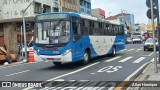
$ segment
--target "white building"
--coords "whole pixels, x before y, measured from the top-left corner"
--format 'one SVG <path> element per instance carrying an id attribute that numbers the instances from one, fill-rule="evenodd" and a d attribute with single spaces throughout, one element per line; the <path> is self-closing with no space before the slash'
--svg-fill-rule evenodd
<path id="1" fill-rule="evenodd" d="M 59 0 L 0 0 L 0 41 L 2 38 L 4 39 L 2 43 L 0 45 L 1 45 L 5 44 L 9 50 L 15 52 L 17 47 L 17 42 L 19 42 L 20 31 L 20 27 L 23 25 L 22 22 L 22 10 L 26 9 L 29 5 L 29 7 L 26 11 L 25 16 L 26 24 L 27 36 L 27 40 L 28 42 L 30 38 L 32 34 L 33 36 L 34 23 L 34 17 L 38 14 L 40 14 L 44 12 L 58 12 L 60 7 Z"/>

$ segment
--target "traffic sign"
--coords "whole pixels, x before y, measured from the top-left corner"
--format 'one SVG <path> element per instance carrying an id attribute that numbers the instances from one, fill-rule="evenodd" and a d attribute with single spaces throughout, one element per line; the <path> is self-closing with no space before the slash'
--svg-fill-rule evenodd
<path id="1" fill-rule="evenodd" d="M 153 19 L 157 18 L 157 16 L 158 10 L 153 8 Z M 151 9 L 148 9 L 147 13 L 146 13 L 148 18 L 151 19 L 152 19 L 151 13 Z"/>
<path id="2" fill-rule="evenodd" d="M 153 7 L 155 7 L 156 6 L 158 1 L 156 0 L 146 0 L 146 4 L 148 8 L 151 8 L 151 4 L 150 1 L 154 2 L 153 3 Z"/>

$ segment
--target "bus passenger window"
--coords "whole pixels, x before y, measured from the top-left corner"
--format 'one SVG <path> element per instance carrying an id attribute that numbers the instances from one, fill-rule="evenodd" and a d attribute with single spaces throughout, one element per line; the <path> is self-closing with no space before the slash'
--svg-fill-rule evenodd
<path id="1" fill-rule="evenodd" d="M 81 31 L 80 24 L 79 20 L 75 18 L 73 18 L 73 23 L 72 21 L 74 35 L 81 35 Z"/>

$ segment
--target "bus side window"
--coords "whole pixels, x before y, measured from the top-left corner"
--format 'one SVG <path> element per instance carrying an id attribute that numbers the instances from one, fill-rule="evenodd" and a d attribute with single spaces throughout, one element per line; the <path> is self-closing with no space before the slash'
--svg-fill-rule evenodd
<path id="1" fill-rule="evenodd" d="M 81 37 L 81 28 L 80 19 L 79 19 L 75 17 L 72 18 L 72 23 L 74 38 L 73 36 L 74 41 L 76 41 L 80 39 Z"/>
<path id="2" fill-rule="evenodd" d="M 81 35 L 81 31 L 80 20 L 76 18 L 73 18 L 72 22 L 74 35 Z"/>

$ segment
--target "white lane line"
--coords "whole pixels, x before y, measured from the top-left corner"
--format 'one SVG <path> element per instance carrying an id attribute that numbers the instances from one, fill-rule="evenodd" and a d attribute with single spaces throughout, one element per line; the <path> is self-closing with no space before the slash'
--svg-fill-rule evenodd
<path id="1" fill-rule="evenodd" d="M 30 70 L 26 70 L 24 71 L 23 71 L 11 74 L 7 75 L 4 76 L 11 76 L 16 75 L 21 73 L 28 72 Z"/>
<path id="2" fill-rule="evenodd" d="M 140 57 L 140 58 L 134 61 L 133 63 L 138 63 L 145 59 L 147 57 Z"/>
<path id="3" fill-rule="evenodd" d="M 117 56 L 117 57 L 109 59 L 110 60 L 103 61 L 106 62 L 110 62 L 116 60 L 116 59 L 121 58 L 121 56 Z"/>
<path id="4" fill-rule="evenodd" d="M 97 74 L 95 73 L 90 73 L 93 74 Z"/>
<path id="5" fill-rule="evenodd" d="M 153 59 L 149 62 L 154 62 L 154 57 Z"/>
<path id="6" fill-rule="evenodd" d="M 51 79 L 45 81 L 52 81 L 56 79 L 70 75 L 81 71 L 93 66 L 99 63 L 99 62 L 92 64 L 78 70 L 65 74 Z"/>
<path id="7" fill-rule="evenodd" d="M 129 49 L 131 50 L 127 50 L 130 51 L 136 50 L 134 49 Z"/>
<path id="8" fill-rule="evenodd" d="M 100 62 L 95 62 L 97 63 L 92 64 L 77 70 L 63 75 L 59 76 L 56 77 L 51 79 L 45 81 L 52 81 L 66 76 L 79 72 L 93 66 L 99 63 Z M 30 87 L 22 89 L 23 90 L 28 90 L 33 88 L 34 87 Z"/>
<path id="9" fill-rule="evenodd" d="M 145 56 L 150 56 L 155 52 L 153 52 L 148 55 L 142 55 Z"/>
<path id="10" fill-rule="evenodd" d="M 91 81 L 89 80 L 78 80 L 81 81 Z"/>
<path id="11" fill-rule="evenodd" d="M 124 59 L 123 59 L 120 61 L 118 62 L 124 62 L 134 57 L 128 57 Z"/>
<path id="12" fill-rule="evenodd" d="M 124 81 L 128 81 L 135 75 L 145 66 L 150 62 L 148 62 L 144 64 L 134 72 L 125 79 Z"/>
<path id="13" fill-rule="evenodd" d="M 138 51 L 143 50 L 141 49 L 137 49 L 139 50 L 135 50 Z"/>
<path id="14" fill-rule="evenodd" d="M 63 79 L 56 79 L 58 80 L 53 80 L 56 81 L 66 81 Z"/>
<path id="15" fill-rule="evenodd" d="M 151 56 L 153 53 L 152 51 L 152 53 L 147 56 Z"/>

